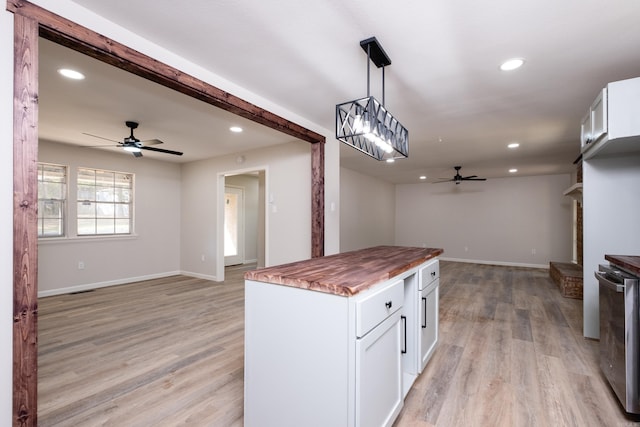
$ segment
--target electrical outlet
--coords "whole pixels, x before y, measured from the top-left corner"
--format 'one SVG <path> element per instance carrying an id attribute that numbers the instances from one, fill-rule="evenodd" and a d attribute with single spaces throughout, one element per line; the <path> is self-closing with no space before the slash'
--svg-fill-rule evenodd
<path id="1" fill-rule="evenodd" d="M 79 261 L 78 264 L 78 268 L 79 270 L 83 270 L 85 269 L 85 265 L 83 261 Z"/>
<path id="2" fill-rule="evenodd" d="M 536 255 L 536 249 L 534 248 L 532 248 L 531 253 L 532 255 Z"/>
<path id="3" fill-rule="evenodd" d="M 203 253 L 201 256 L 201 261 L 204 262 L 205 260 L 205 256 Z"/>
<path id="4" fill-rule="evenodd" d="M 468 252 L 468 246 L 465 246 L 464 249 L 465 252 Z"/>

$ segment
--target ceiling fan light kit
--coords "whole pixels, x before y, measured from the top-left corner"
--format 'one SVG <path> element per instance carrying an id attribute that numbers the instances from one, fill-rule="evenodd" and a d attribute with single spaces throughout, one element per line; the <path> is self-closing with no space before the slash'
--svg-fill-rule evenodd
<path id="1" fill-rule="evenodd" d="M 346 102 L 336 105 L 336 138 L 342 142 L 380 161 L 384 160 L 408 157 L 408 130 L 384 107 L 384 67 L 391 64 L 391 61 L 374 36 L 359 43 L 362 48 L 367 54 L 367 97 Z M 371 60 L 378 68 L 382 68 L 382 103 L 370 94 L 370 64 Z"/>

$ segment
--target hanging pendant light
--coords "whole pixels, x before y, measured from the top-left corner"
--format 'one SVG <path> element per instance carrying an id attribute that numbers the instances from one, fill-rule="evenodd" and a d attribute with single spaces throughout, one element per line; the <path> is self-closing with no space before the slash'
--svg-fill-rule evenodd
<path id="1" fill-rule="evenodd" d="M 367 55 L 367 97 L 354 100 L 336 105 L 336 138 L 346 144 L 378 160 L 385 160 L 408 157 L 408 130 L 395 118 L 387 110 L 384 105 L 385 90 L 384 67 L 390 65 L 391 61 L 374 36 L 359 43 Z M 382 103 L 370 94 L 370 62 L 374 63 L 378 68 L 382 68 Z"/>

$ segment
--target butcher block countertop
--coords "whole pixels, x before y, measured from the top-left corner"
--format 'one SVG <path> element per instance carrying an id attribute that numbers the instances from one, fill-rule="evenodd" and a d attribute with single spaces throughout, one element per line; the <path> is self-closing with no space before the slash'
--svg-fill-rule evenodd
<path id="1" fill-rule="evenodd" d="M 629 271 L 637 275 L 640 275 L 640 256 L 635 256 L 613 255 L 605 255 L 605 259 L 609 261 L 613 264 Z"/>
<path id="2" fill-rule="evenodd" d="M 281 265 L 245 272 L 245 279 L 306 289 L 343 296 L 352 296 L 376 284 L 390 279 L 443 253 L 443 249 L 394 246 L 379 246 L 370 248 Z"/>

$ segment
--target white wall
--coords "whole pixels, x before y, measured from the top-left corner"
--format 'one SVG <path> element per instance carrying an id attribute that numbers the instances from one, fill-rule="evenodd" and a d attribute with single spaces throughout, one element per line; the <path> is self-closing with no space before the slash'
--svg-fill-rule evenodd
<path id="1" fill-rule="evenodd" d="M 632 155 L 583 161 L 583 226 L 584 248 L 583 275 L 584 279 L 583 299 L 584 327 L 583 332 L 585 337 L 599 338 L 599 285 L 593 274 L 600 264 L 608 264 L 604 258 L 605 254 L 616 255 L 640 255 L 640 154 Z"/>
<path id="2" fill-rule="evenodd" d="M 310 144 L 300 141 L 295 141 L 273 147 L 242 153 L 246 160 L 241 166 L 247 170 L 266 169 L 266 188 L 268 205 L 266 223 L 266 266 L 275 265 L 309 258 L 311 251 L 311 197 Z M 182 216 L 182 254 L 181 261 L 182 269 L 189 274 L 220 280 L 222 274 L 217 269 L 216 263 L 218 252 L 217 247 L 218 195 L 217 186 L 219 176 L 239 169 L 236 160 L 238 154 L 189 163 L 183 166 L 182 204 L 184 208 Z M 205 261 L 201 260 L 204 253 Z"/>
<path id="3" fill-rule="evenodd" d="M 345 168 L 340 168 L 340 174 L 341 187 L 340 192 L 340 225 L 341 229 L 340 236 L 340 251 L 342 252 L 380 245 L 394 245 L 395 209 L 395 185 Z"/>
<path id="4" fill-rule="evenodd" d="M 154 160 L 147 157 L 136 158 L 119 150 L 112 152 L 96 149 L 79 148 L 63 144 L 39 141 L 39 161 L 64 165 L 68 167 L 68 191 L 69 215 L 66 222 L 69 238 L 39 239 L 38 278 L 39 296 L 43 296 L 102 286 L 176 274 L 180 272 L 180 248 L 181 176 L 179 164 Z M 76 176 L 78 167 L 85 167 L 134 173 L 134 214 L 135 228 L 132 236 L 104 237 L 75 237 L 75 220 Z M 84 262 L 84 269 L 78 269 L 78 262 Z"/>
<path id="5" fill-rule="evenodd" d="M 233 186 L 242 188 L 244 193 L 244 258 L 243 263 L 256 262 L 258 258 L 258 229 L 259 209 L 264 207 L 258 205 L 259 197 L 259 184 L 257 175 L 234 175 L 225 177 L 225 185 Z"/>
<path id="6" fill-rule="evenodd" d="M 444 248 L 443 259 L 449 259 L 474 262 L 543 267 L 548 267 L 549 261 L 570 262 L 572 254 L 572 201 L 562 193 L 570 184 L 570 174 L 532 177 L 513 177 L 498 179 L 490 179 L 485 182 L 470 182 L 457 185 L 453 183 L 432 184 L 428 183 L 396 185 L 396 243 L 400 245 Z"/>
<path id="7" fill-rule="evenodd" d="M 0 74 L 4 83 L 0 86 L 0 116 L 0 173 L 0 325 L 0 381 L 0 425 L 12 426 L 12 371 L 13 281 L 13 146 L 11 142 L 13 138 L 13 115 L 9 113 L 13 108 L 13 14 L 3 11 L 0 15 Z"/>

